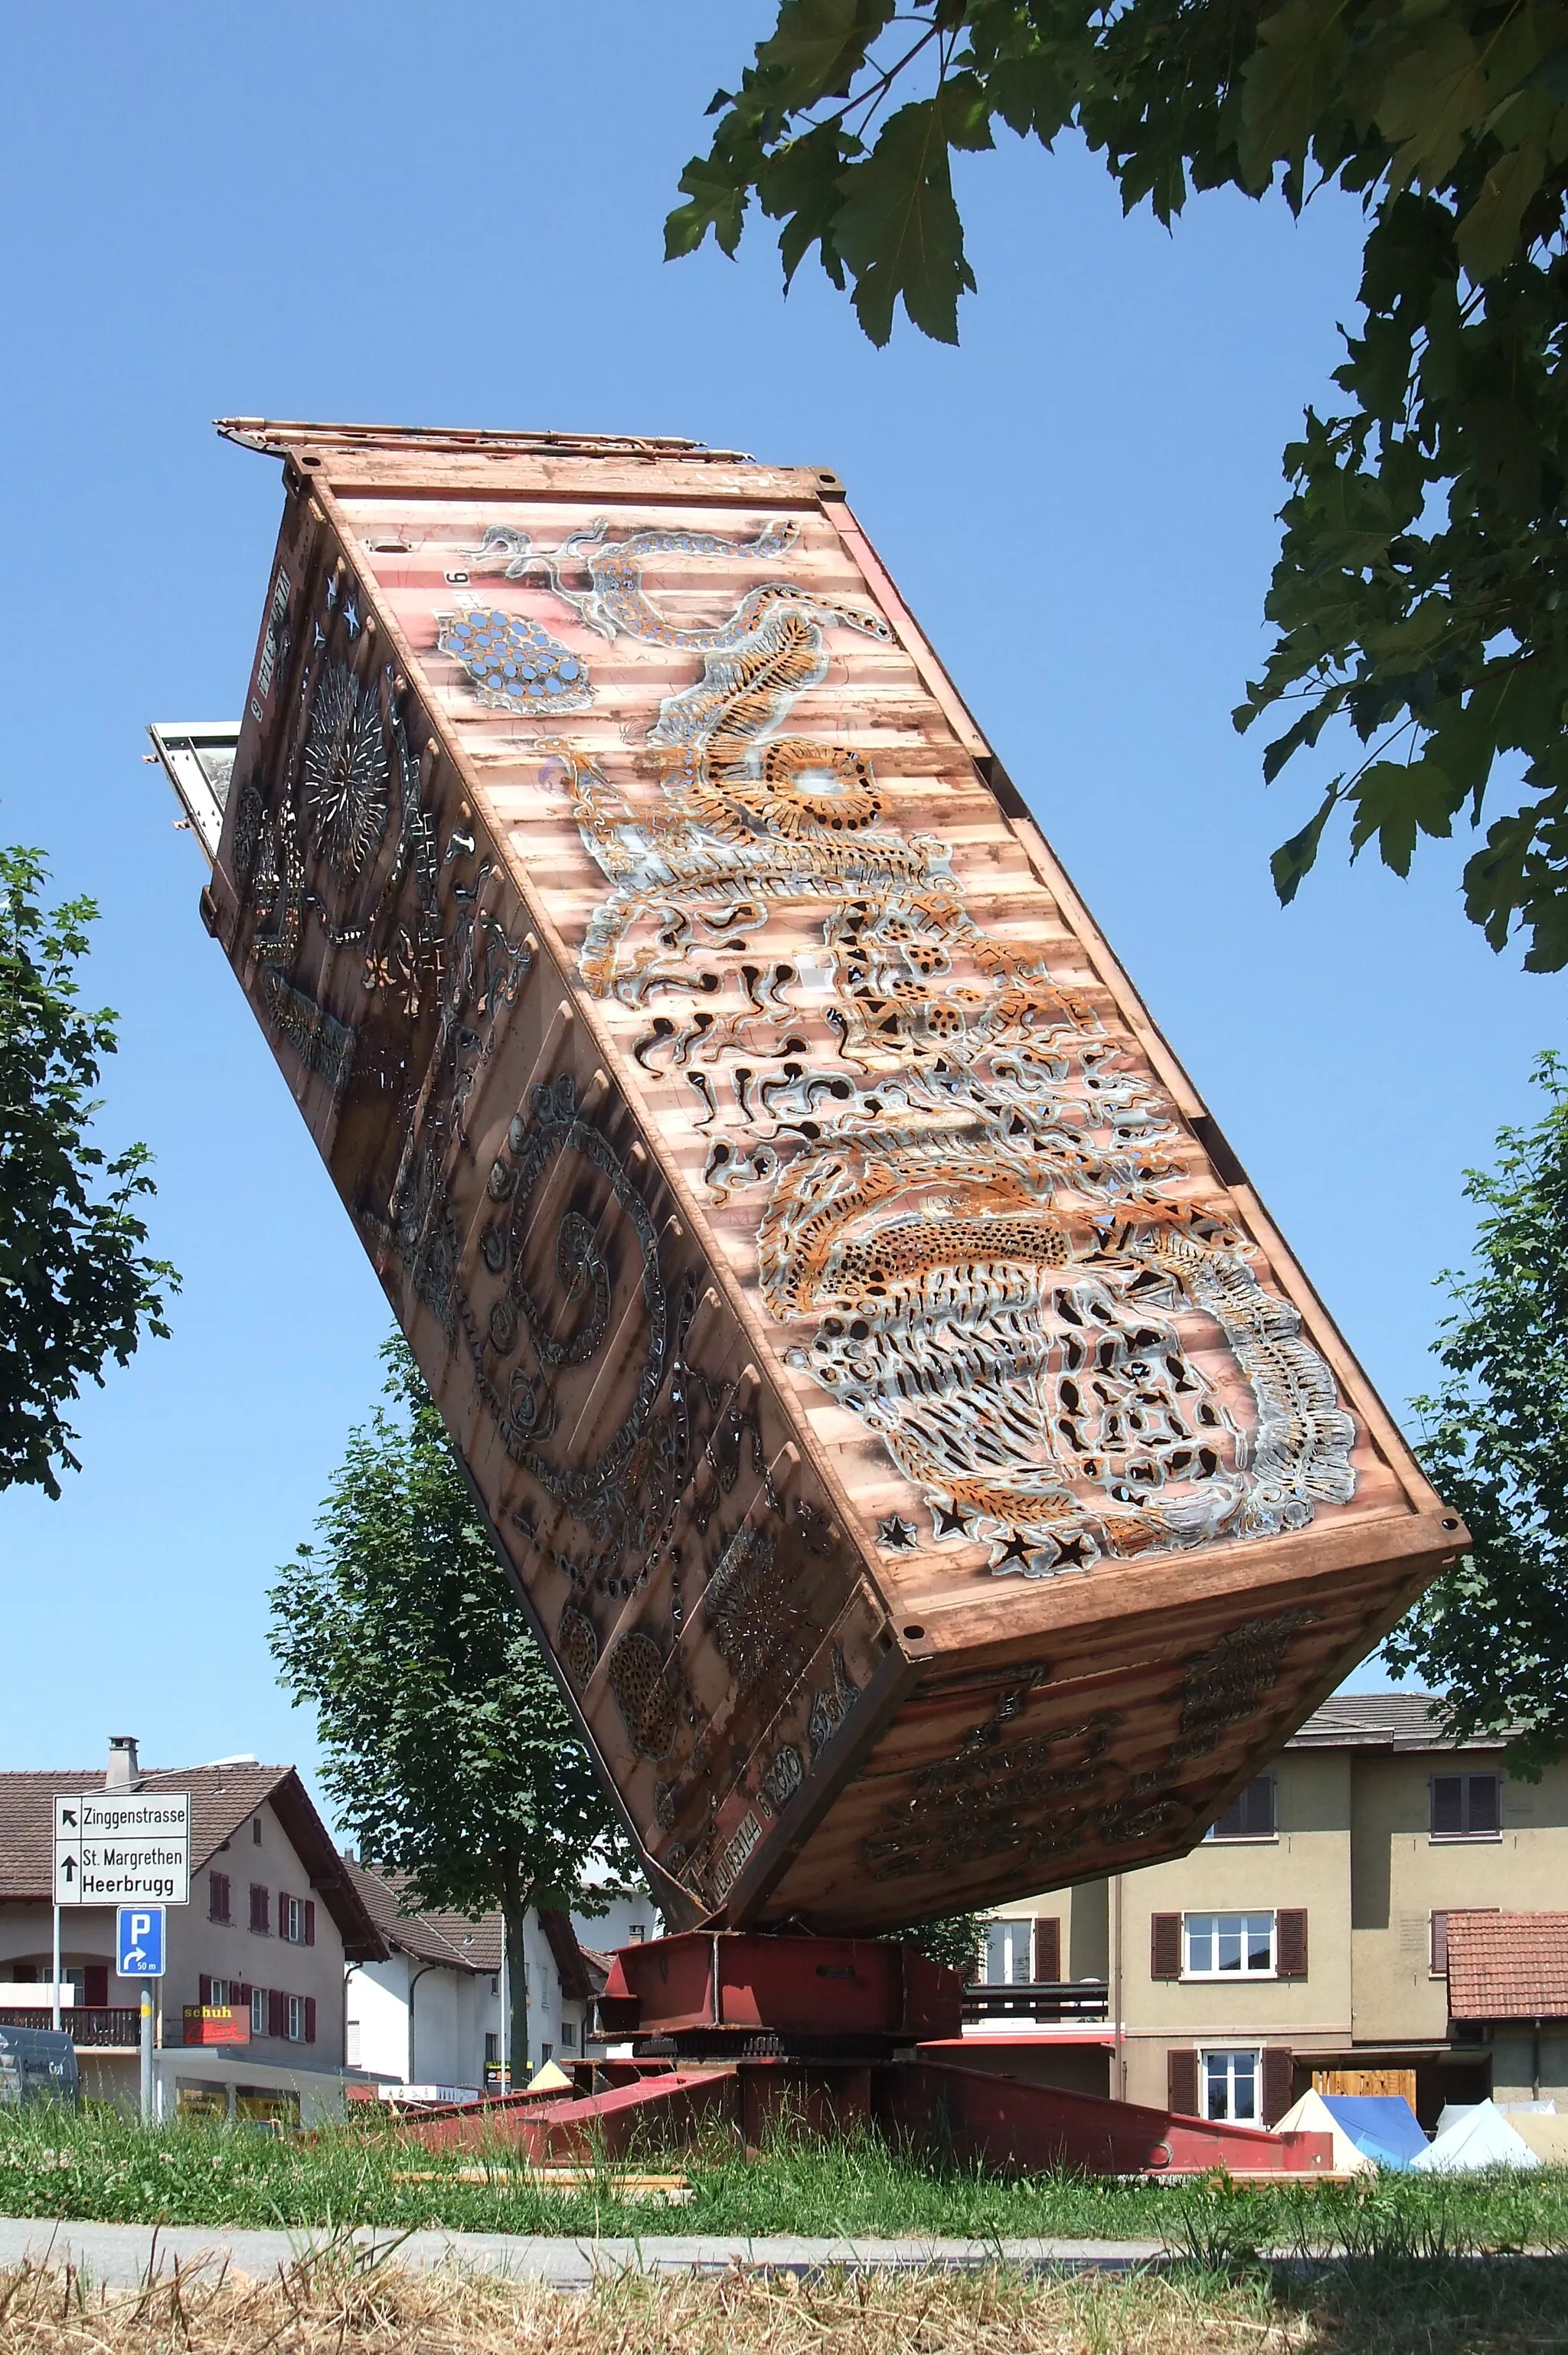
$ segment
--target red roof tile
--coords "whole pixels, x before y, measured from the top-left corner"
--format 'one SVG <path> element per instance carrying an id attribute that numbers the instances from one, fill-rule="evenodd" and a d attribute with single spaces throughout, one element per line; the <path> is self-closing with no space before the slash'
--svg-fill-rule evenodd
<path id="1" fill-rule="evenodd" d="M 423 1961 L 479 1974 L 497 1974 L 501 1960 L 500 1914 L 493 1909 L 474 1921 L 444 1909 L 419 1909 L 410 1896 L 408 1876 L 394 1870 L 384 1870 L 345 1858 L 343 1866 L 386 1943 Z"/>
<path id="2" fill-rule="evenodd" d="M 1447 1921 L 1447 1960 L 1450 2017 L 1459 2019 L 1486 2021 L 1516 2019 L 1568 2019 L 1568 1913 L 1451 1913 Z"/>

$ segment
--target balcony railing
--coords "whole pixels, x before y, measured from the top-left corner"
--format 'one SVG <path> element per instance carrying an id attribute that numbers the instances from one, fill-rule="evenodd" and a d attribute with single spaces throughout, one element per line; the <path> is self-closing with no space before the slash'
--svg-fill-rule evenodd
<path id="1" fill-rule="evenodd" d="M 138 2046 L 140 2036 L 140 2014 L 137 2007 L 62 2007 L 59 2024 L 79 2049 L 130 2049 Z M 54 2024 L 50 2007 L 0 2010 L 0 2029 L 10 2027 L 49 2030 Z"/>
<path id="2" fill-rule="evenodd" d="M 967 1985 L 963 1993 L 964 2020 L 1014 2019 L 1045 2025 L 1104 2021 L 1108 2017 L 1108 1983 L 1102 1980 L 1084 1979 L 1073 1982 L 1040 1982 Z"/>

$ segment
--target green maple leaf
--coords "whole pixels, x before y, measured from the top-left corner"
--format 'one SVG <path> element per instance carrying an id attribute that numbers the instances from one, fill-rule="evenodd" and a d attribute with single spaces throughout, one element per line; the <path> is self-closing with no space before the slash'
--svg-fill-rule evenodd
<path id="1" fill-rule="evenodd" d="M 891 0 L 784 0 L 773 34 L 757 47 L 757 69 L 766 80 L 770 100 L 790 108 L 808 107 L 823 95 L 844 95 L 869 47 L 894 13 Z"/>
<path id="2" fill-rule="evenodd" d="M 1350 833 L 1352 858 L 1375 837 L 1384 864 L 1403 878 L 1409 875 L 1418 831 L 1433 837 L 1446 837 L 1452 830 L 1447 781 L 1429 759 L 1408 762 L 1380 761 L 1368 767 L 1348 796 L 1357 805 Z"/>
<path id="3" fill-rule="evenodd" d="M 945 82 L 932 99 L 904 106 L 889 120 L 869 156 L 839 176 L 843 200 L 833 224 L 833 243 L 855 277 L 854 304 L 861 325 L 872 342 L 882 346 L 890 340 L 894 305 L 901 299 L 912 323 L 935 340 L 957 344 L 957 297 L 976 284 L 964 253 L 962 225 L 953 196 L 949 158 L 952 146 L 977 149 L 993 145 L 985 92 L 976 76 L 963 73 Z"/>

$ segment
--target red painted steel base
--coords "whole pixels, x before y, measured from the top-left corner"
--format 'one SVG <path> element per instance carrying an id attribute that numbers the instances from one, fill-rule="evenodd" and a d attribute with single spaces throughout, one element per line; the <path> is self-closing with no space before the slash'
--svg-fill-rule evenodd
<path id="1" fill-rule="evenodd" d="M 857 2126 L 874 2129 L 897 2146 L 1008 2173 L 1067 2169 L 1096 2175 L 1185 2175 L 1222 2169 L 1234 2177 L 1328 2175 L 1334 2166 L 1328 2134 L 1276 2134 L 1027 2083 L 921 2052 L 921 2043 L 958 2034 L 961 1979 L 907 1948 L 876 1941 L 693 1933 L 619 1951 L 599 2007 L 603 2032 L 633 2042 L 632 2058 L 572 2063 L 573 2091 L 545 2098 L 520 2094 L 467 2107 L 424 2113 L 403 2130 L 430 2148 L 511 2145 L 539 2165 L 646 2157 L 679 2148 L 725 2127 L 751 2152 L 783 2125 L 816 2136 Z"/>

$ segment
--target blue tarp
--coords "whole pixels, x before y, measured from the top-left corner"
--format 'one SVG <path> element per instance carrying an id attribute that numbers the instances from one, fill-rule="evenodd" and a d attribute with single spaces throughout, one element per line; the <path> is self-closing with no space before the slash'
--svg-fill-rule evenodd
<path id="1" fill-rule="evenodd" d="M 1427 2139 L 1407 2099 L 1403 2096 L 1359 2096 L 1327 2094 L 1321 2098 L 1334 2121 L 1349 2137 L 1357 2148 L 1381 2167 L 1408 2170 L 1416 2156 L 1428 2148 Z"/>

